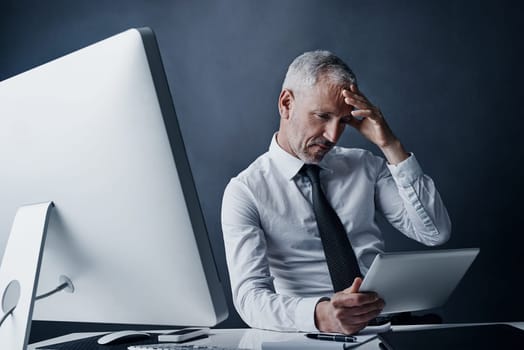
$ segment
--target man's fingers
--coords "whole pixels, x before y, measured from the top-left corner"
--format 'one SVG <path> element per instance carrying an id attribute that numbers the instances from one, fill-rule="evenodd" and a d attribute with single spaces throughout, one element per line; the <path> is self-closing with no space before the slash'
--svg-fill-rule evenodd
<path id="1" fill-rule="evenodd" d="M 372 107 L 367 103 L 350 98 L 345 98 L 344 101 L 346 104 L 354 108 L 355 109 L 368 109 Z"/>
<path id="2" fill-rule="evenodd" d="M 342 92 L 343 97 L 346 98 L 352 98 L 359 101 L 367 103 L 369 103 L 369 102 L 366 97 L 358 93 L 354 93 L 348 90 L 344 89 Z"/>
<path id="3" fill-rule="evenodd" d="M 362 283 L 362 278 L 358 277 L 356 277 L 353 282 L 351 286 L 345 290 L 343 291 L 346 292 L 347 290 L 347 293 L 357 293 L 359 290 Z"/>
<path id="4" fill-rule="evenodd" d="M 333 296 L 332 301 L 333 306 L 337 308 L 347 307 L 354 307 L 376 302 L 378 299 L 377 293 L 353 293 L 339 292 Z"/>
<path id="5" fill-rule="evenodd" d="M 337 318 L 341 324 L 351 325 L 356 324 L 366 323 L 380 315 L 382 309 L 373 309 L 366 313 L 358 314 L 353 314 L 347 313 L 345 314 L 341 313 L 337 317 Z"/>
<path id="6" fill-rule="evenodd" d="M 361 306 L 349 308 L 336 308 L 334 313 L 335 317 L 341 325 L 350 326 L 357 324 L 366 323 L 378 316 L 381 312 L 385 304 L 384 304 L 383 300 L 380 299 L 373 303 Z"/>
<path id="7" fill-rule="evenodd" d="M 352 96 L 348 97 L 346 97 L 344 98 L 344 102 L 349 105 L 359 109 L 367 109 L 371 108 L 371 105 L 367 101 L 360 99 L 358 99 Z"/>
<path id="8" fill-rule="evenodd" d="M 356 85 L 351 85 L 355 87 L 353 88 L 347 89 L 343 89 L 342 92 L 343 96 L 353 98 L 360 101 L 364 102 L 370 105 L 372 105 L 371 103 L 365 95 L 360 91 Z"/>
<path id="9" fill-rule="evenodd" d="M 330 303 L 333 308 L 333 315 L 338 322 L 339 326 L 343 333 L 351 334 L 357 332 L 366 326 L 368 322 L 380 314 L 385 304 L 383 300 L 379 298 L 377 294 L 372 292 L 358 293 L 362 283 L 362 278 L 356 277 L 351 286 L 344 290 L 335 294 L 332 298 Z"/>
<path id="10" fill-rule="evenodd" d="M 382 298 L 381 300 L 380 298 L 375 302 L 352 308 L 349 311 L 351 315 L 356 316 L 363 316 L 377 312 L 380 313 L 384 307 L 385 303 Z"/>
<path id="11" fill-rule="evenodd" d="M 379 312 L 384 308 L 385 304 L 382 299 L 380 299 L 372 303 L 366 304 L 360 306 L 345 308 L 340 308 L 336 309 L 335 313 L 337 318 L 344 317 L 351 317 L 364 316 L 370 313 Z"/>
<path id="12" fill-rule="evenodd" d="M 381 117 L 381 114 L 375 110 L 369 109 L 361 109 L 352 111 L 351 112 L 352 117 L 355 117 L 368 118 L 374 121 L 379 121 Z M 350 119 L 354 121 L 355 118 Z"/>

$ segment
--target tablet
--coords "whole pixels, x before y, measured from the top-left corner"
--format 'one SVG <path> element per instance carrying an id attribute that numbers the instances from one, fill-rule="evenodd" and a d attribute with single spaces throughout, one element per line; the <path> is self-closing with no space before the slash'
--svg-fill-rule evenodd
<path id="1" fill-rule="evenodd" d="M 361 285 L 360 292 L 376 292 L 386 303 L 381 315 L 403 312 L 430 309 L 442 306 L 456 287 L 478 254 L 479 248 L 462 249 L 387 253 L 377 254 Z"/>

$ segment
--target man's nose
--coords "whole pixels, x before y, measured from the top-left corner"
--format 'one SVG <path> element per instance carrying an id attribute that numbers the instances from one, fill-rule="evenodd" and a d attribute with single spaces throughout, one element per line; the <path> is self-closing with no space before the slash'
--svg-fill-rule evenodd
<path id="1" fill-rule="evenodd" d="M 331 121 L 325 126 L 324 134 L 323 136 L 329 141 L 335 144 L 336 144 L 344 129 L 344 125 L 338 122 L 339 121 L 335 119 Z"/>

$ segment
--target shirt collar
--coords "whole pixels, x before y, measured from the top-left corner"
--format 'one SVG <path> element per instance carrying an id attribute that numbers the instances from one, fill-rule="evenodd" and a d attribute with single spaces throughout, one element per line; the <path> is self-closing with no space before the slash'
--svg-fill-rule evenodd
<path id="1" fill-rule="evenodd" d="M 295 177 L 305 163 L 300 159 L 292 155 L 287 152 L 278 144 L 276 136 L 278 135 L 275 133 L 272 138 L 272 140 L 269 149 L 269 153 L 271 158 L 279 171 L 283 174 L 286 179 L 291 180 Z M 330 153 L 329 151 L 318 165 L 322 169 L 328 170 L 330 172 L 334 171 L 329 165 Z"/>

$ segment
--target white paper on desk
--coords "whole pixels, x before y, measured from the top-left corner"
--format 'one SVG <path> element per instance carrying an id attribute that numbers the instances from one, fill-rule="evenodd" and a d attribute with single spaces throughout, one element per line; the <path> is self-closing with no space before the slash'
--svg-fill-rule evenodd
<path id="1" fill-rule="evenodd" d="M 311 339 L 304 337 L 304 339 L 296 339 L 287 341 L 269 342 L 263 342 L 261 348 L 263 350 L 317 350 L 321 349 L 332 350 L 340 350 L 349 349 L 360 345 L 367 342 L 376 337 L 376 334 L 370 335 L 357 335 L 357 342 L 351 343 L 347 343 L 331 341 Z"/>

